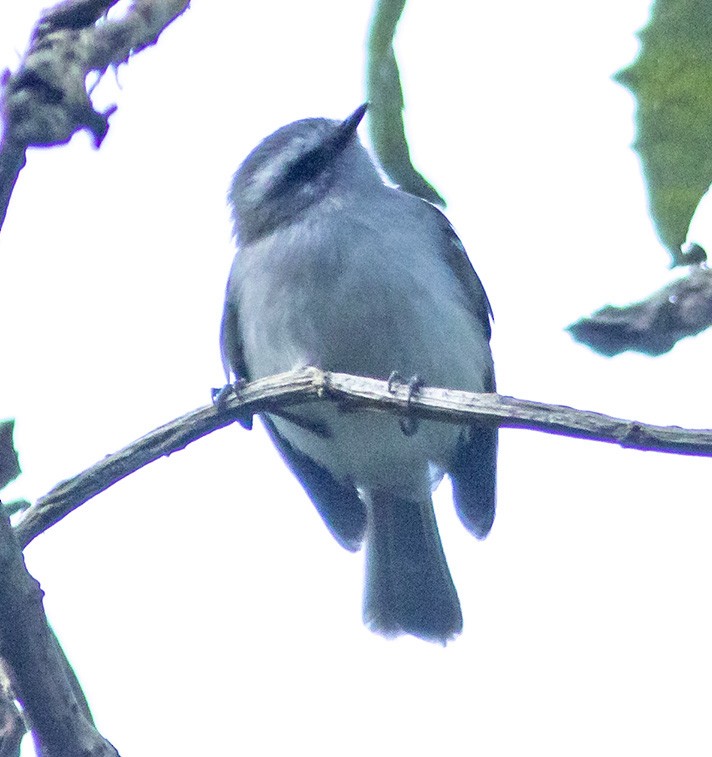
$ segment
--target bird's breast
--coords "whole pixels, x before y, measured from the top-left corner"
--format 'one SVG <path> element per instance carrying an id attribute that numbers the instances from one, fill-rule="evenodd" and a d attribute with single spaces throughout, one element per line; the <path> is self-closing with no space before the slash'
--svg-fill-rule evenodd
<path id="1" fill-rule="evenodd" d="M 416 236 L 395 244 L 366 223 L 352 221 L 345 213 L 338 223 L 306 223 L 290 226 L 239 252 L 231 283 L 237 292 L 239 318 L 245 361 L 253 378 L 312 365 L 325 369 L 386 379 L 394 370 L 407 377 L 417 374 L 430 384 L 481 391 L 483 368 L 490 362 L 488 340 L 458 295 L 456 278 L 434 249 Z"/>

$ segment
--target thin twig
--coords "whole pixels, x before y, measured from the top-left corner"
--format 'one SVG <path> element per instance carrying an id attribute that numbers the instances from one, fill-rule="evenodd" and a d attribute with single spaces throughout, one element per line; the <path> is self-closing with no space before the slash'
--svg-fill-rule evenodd
<path id="1" fill-rule="evenodd" d="M 88 500 L 149 463 L 180 450 L 209 433 L 255 413 L 277 412 L 286 406 L 321 400 L 335 401 L 341 406 L 368 408 L 373 410 L 455 423 L 475 423 L 532 430 L 615 444 L 632 449 L 712 457 L 712 430 L 695 430 L 651 425 L 557 405 L 533 402 L 495 394 L 476 394 L 467 392 L 424 387 L 409 400 L 407 387 L 395 385 L 390 390 L 386 381 L 307 369 L 265 378 L 240 387 L 239 392 L 228 399 L 221 411 L 212 406 L 200 408 L 153 431 L 74 477 L 60 484 L 28 509 L 16 527 L 17 538 L 24 547 L 38 535 Z"/>

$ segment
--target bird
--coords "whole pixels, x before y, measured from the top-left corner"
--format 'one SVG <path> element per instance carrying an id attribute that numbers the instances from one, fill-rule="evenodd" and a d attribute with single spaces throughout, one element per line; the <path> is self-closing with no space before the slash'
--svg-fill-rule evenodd
<path id="1" fill-rule="evenodd" d="M 220 334 L 221 355 L 227 378 L 248 381 L 308 366 L 392 381 L 406 376 L 413 391 L 421 384 L 475 392 L 495 392 L 495 377 L 490 345 L 492 310 L 485 290 L 450 222 L 436 206 L 387 183 L 356 132 L 367 110 L 366 102 L 345 119 L 307 118 L 283 126 L 260 142 L 246 157 L 234 175 L 228 196 L 237 251 L 228 278 Z M 463 630 L 461 607 L 439 535 L 431 494 L 445 474 L 451 479 L 455 509 L 465 527 L 480 540 L 489 533 L 495 516 L 497 451 L 497 427 L 426 420 L 406 425 L 392 414 L 343 407 L 326 400 L 261 414 L 268 435 L 338 543 L 353 553 L 365 545 L 363 620 L 368 629 L 389 638 L 406 634 L 445 645 Z"/>

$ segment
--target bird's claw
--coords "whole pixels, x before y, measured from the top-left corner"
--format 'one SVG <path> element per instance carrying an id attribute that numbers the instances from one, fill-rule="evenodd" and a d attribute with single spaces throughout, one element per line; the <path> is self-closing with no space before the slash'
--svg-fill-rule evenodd
<path id="1" fill-rule="evenodd" d="M 219 411 L 224 409 L 228 398 L 235 393 L 235 388 L 233 384 L 229 383 L 220 388 L 215 387 L 211 388 L 211 399 L 213 404 Z"/>
<path id="2" fill-rule="evenodd" d="M 416 374 L 412 376 L 406 381 L 398 371 L 393 371 L 388 378 L 387 388 L 390 393 L 395 393 L 395 384 L 405 384 L 407 389 L 406 404 L 409 409 L 413 397 L 425 384 L 424 380 Z M 412 436 L 417 432 L 419 423 L 418 419 L 408 415 L 400 418 L 399 423 L 401 430 L 405 436 Z"/>
<path id="3" fill-rule="evenodd" d="M 216 409 L 220 412 L 225 410 L 230 397 L 238 394 L 240 390 L 247 382 L 243 378 L 239 378 L 233 383 L 229 383 L 220 388 L 211 388 L 211 394 L 212 402 Z M 251 413 L 247 415 L 238 416 L 236 420 L 244 429 L 251 430 L 253 425 L 253 417 Z"/>

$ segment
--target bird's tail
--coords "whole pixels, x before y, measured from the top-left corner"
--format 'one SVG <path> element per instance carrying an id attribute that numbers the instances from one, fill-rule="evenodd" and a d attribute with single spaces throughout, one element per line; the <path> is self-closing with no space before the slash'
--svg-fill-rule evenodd
<path id="1" fill-rule="evenodd" d="M 364 621 L 371 630 L 390 637 L 406 633 L 428 640 L 445 643 L 462 631 L 462 617 L 457 593 L 449 571 L 438 532 L 431 499 L 416 501 L 404 499 L 383 491 L 369 491 L 364 494 L 368 512 L 366 539 L 366 573 L 364 603 Z"/>

